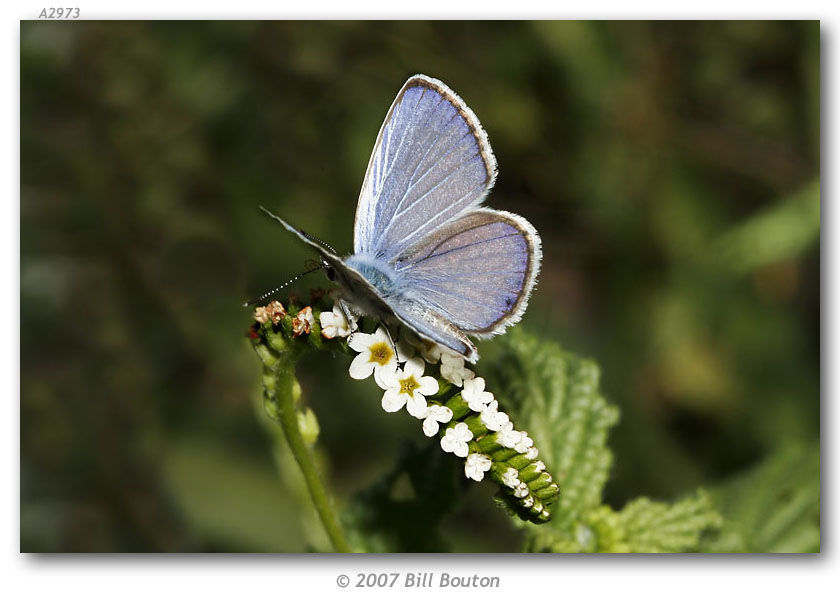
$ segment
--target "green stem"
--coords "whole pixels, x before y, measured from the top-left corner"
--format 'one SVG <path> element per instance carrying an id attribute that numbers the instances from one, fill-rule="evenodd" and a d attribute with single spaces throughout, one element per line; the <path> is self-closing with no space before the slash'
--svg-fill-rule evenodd
<path id="1" fill-rule="evenodd" d="M 311 498 L 326 531 L 336 551 L 341 552 L 351 552 L 335 510 L 309 448 L 303 438 L 299 427 L 293 391 L 294 381 L 294 363 L 282 359 L 265 366 L 264 373 L 264 393 L 269 411 L 279 423 L 294 457 L 298 464 L 306 482 Z"/>

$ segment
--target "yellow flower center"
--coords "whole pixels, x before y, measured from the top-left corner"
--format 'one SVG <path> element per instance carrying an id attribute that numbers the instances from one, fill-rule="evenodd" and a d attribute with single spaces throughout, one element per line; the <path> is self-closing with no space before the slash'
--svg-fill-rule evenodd
<path id="1" fill-rule="evenodd" d="M 370 357 L 369 361 L 377 363 L 383 366 L 388 364 L 393 355 L 393 352 L 390 346 L 384 342 L 379 342 L 369 347 Z"/>
<path id="2" fill-rule="evenodd" d="M 413 375 L 405 379 L 400 380 L 400 394 L 404 394 L 413 395 L 414 390 L 418 389 L 420 386 Z"/>

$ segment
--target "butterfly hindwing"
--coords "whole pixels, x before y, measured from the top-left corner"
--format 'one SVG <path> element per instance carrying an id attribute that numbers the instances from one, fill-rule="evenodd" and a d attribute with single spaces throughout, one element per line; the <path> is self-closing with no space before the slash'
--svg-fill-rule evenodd
<path id="1" fill-rule="evenodd" d="M 468 334 L 482 336 L 494 335 L 518 320 L 524 311 L 539 270 L 541 254 L 540 241 L 535 229 L 525 219 L 510 213 L 488 209 L 477 209 L 459 217 L 439 229 L 415 246 L 396 263 L 395 268 L 405 296 L 422 304 Z"/>

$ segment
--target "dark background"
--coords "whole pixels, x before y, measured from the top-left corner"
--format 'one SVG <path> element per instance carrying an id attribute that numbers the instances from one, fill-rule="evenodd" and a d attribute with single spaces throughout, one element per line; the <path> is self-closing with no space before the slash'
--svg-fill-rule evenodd
<path id="1" fill-rule="evenodd" d="M 273 451 L 260 406 L 259 365 L 244 336 L 251 317 L 240 303 L 301 272 L 308 254 L 256 209 L 262 203 L 346 253 L 350 251 L 356 198 L 381 120 L 403 81 L 417 71 L 441 79 L 461 95 L 486 127 L 501 171 L 488 205 L 521 214 L 537 226 L 544 243 L 541 280 L 521 326 L 601 364 L 603 393 L 623 414 L 609 441 L 616 457 L 605 499 L 615 507 L 640 494 L 669 500 L 702 485 L 712 489 L 787 447 L 819 443 L 820 353 L 820 43 L 818 22 L 417 22 L 21 23 L 21 549 L 25 551 L 295 551 L 323 547 L 323 536 L 287 454 Z M 377 387 L 348 377 L 349 358 L 317 354 L 301 367 L 301 384 L 320 421 L 323 464 L 340 506 L 387 471 L 405 442 L 426 443 L 410 417 L 381 412 Z M 454 551 L 516 551 L 518 533 L 490 500 L 492 485 L 474 485 L 444 529 Z M 312 275 L 299 289 L 326 284 L 321 275 Z"/>

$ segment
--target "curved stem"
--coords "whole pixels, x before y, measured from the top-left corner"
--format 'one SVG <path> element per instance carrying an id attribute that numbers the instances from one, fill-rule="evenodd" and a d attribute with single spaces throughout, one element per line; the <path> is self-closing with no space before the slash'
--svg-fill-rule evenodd
<path id="1" fill-rule="evenodd" d="M 273 416 L 280 424 L 293 455 L 298 464 L 303 475 L 312 500 L 324 527 L 336 551 L 341 552 L 351 552 L 330 497 L 315 463 L 314 458 L 301 433 L 295 408 L 293 389 L 294 381 L 294 364 L 279 360 L 269 367 L 267 363 L 264 372 L 264 392 L 266 401 L 273 410 Z"/>

